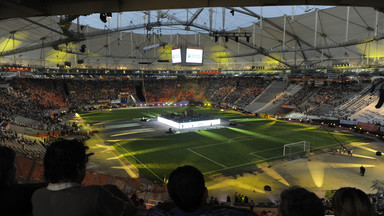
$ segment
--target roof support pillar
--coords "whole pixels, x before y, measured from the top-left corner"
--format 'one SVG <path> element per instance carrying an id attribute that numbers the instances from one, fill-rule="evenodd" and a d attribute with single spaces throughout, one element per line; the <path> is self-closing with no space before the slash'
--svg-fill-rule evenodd
<path id="1" fill-rule="evenodd" d="M 317 37 L 318 23 L 318 16 L 319 12 L 317 8 L 316 7 L 315 22 L 315 27 L 314 31 L 315 29 L 314 40 L 314 47 L 317 47 Z"/>
<path id="2" fill-rule="evenodd" d="M 287 17 L 286 19 L 286 14 L 284 14 L 283 19 L 284 19 L 283 22 L 283 39 L 282 48 L 285 49 L 286 47 L 285 48 L 286 34 L 286 21 Z"/>
<path id="3" fill-rule="evenodd" d="M 209 25 L 210 23 L 209 28 L 210 32 L 212 32 L 212 28 L 213 16 L 213 10 L 211 7 L 209 10 Z"/>
<path id="4" fill-rule="evenodd" d="M 350 8 L 348 5 L 347 9 L 347 13 L 346 26 L 346 30 L 345 41 L 347 42 L 348 41 L 348 37 L 349 25 L 349 18 L 350 12 Z"/>
<path id="5" fill-rule="evenodd" d="M 225 10 L 227 9 L 223 8 L 222 9 L 222 30 L 225 30 Z"/>
<path id="6" fill-rule="evenodd" d="M 375 30 L 375 37 L 377 37 L 378 31 L 378 27 L 379 15 L 379 11 L 376 11 L 376 15 Z"/>
<path id="7" fill-rule="evenodd" d="M 253 26 L 252 39 L 252 45 L 255 46 L 256 32 L 256 24 L 257 23 L 253 22 Z"/>

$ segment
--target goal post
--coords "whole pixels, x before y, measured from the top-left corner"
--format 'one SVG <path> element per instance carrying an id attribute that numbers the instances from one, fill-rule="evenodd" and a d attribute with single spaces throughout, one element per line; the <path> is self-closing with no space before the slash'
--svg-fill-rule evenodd
<path id="1" fill-rule="evenodd" d="M 288 143 L 290 144 L 285 144 L 283 150 L 283 156 L 296 156 L 311 152 L 310 151 L 310 142 L 304 141 L 298 141 L 300 142 Z"/>

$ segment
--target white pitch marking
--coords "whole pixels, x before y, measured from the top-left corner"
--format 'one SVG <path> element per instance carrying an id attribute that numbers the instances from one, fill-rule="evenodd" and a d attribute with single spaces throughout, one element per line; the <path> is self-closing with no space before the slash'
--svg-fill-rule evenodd
<path id="1" fill-rule="evenodd" d="M 209 158 L 194 151 L 190 149 L 186 149 L 189 151 L 195 154 L 208 160 L 212 162 L 225 168 L 228 168 L 226 166 L 219 163 Z"/>
<path id="2" fill-rule="evenodd" d="M 256 154 L 254 154 L 253 152 L 251 153 L 250 154 L 256 157 L 259 157 L 265 160 L 267 160 L 267 158 L 265 158 Z"/>
<path id="3" fill-rule="evenodd" d="M 238 165 L 225 168 L 216 170 L 209 171 L 202 174 L 207 174 L 215 172 L 222 171 L 230 169 L 239 167 L 248 165 L 253 164 L 257 164 L 257 163 L 265 161 L 266 160 L 260 160 L 252 162 L 251 162 Z M 268 158 L 266 159 L 271 159 L 280 158 L 284 156 L 277 156 Z"/>
<path id="4" fill-rule="evenodd" d="M 141 164 L 154 175 L 162 182 L 165 180 L 162 179 L 155 173 L 150 169 L 143 163 L 139 160 L 133 155 L 120 145 L 119 143 L 115 142 L 119 147 L 123 149 L 131 156 L 137 161 Z"/>

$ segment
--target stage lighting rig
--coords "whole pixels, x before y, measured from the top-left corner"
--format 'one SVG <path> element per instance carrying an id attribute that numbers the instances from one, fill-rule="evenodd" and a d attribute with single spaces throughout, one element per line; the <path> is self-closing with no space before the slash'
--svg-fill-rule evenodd
<path id="1" fill-rule="evenodd" d="M 218 31 L 214 31 L 216 32 L 212 32 L 209 34 L 210 36 L 215 38 L 215 42 L 217 42 L 219 37 L 223 37 L 225 40 L 226 43 L 227 41 L 228 43 L 229 39 L 235 40 L 233 41 L 238 42 L 241 37 L 246 39 L 246 40 L 249 44 L 250 38 L 252 35 L 252 33 L 250 32 L 236 32 Z"/>

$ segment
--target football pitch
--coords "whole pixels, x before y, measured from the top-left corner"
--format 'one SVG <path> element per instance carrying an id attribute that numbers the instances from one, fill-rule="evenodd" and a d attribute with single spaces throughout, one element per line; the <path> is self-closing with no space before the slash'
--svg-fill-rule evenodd
<path id="1" fill-rule="evenodd" d="M 310 144 L 310 152 L 325 149 L 336 148 L 342 144 L 347 145 L 352 142 L 367 142 L 366 138 L 336 131 L 332 131 L 328 128 L 323 128 L 318 126 L 253 117 L 232 111 L 221 111 L 216 109 L 193 107 L 195 112 L 207 114 L 226 120 L 226 127 L 218 129 L 214 128 L 175 134 L 167 134 L 141 138 L 121 139 L 110 144 L 138 169 L 140 174 L 150 179 L 161 181 L 168 176 L 170 172 L 179 166 L 186 165 L 193 165 L 202 171 L 206 176 L 249 168 L 258 164 L 271 161 L 289 158 L 289 156 L 283 156 L 284 145 L 305 141 Z M 107 122 L 112 123 L 122 121 L 138 121 L 142 117 L 148 117 L 153 118 L 163 113 L 178 112 L 184 111 L 187 107 L 171 107 L 169 108 L 156 108 L 122 109 L 84 113 L 80 116 L 89 123 Z M 228 126 L 228 121 L 237 122 L 238 126 Z M 296 148 L 304 148 L 298 144 Z M 100 136 L 104 139 L 102 130 Z"/>

